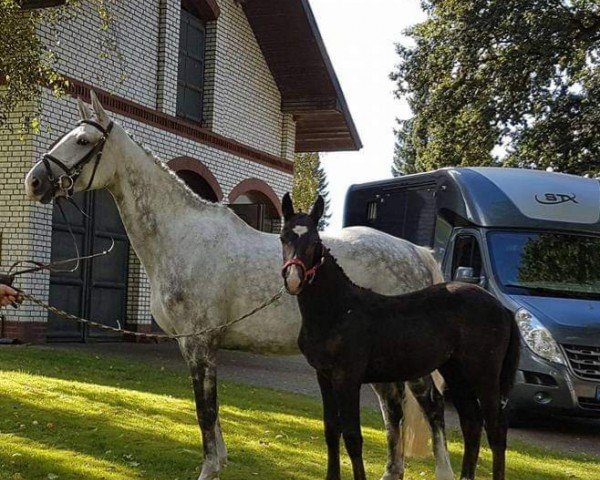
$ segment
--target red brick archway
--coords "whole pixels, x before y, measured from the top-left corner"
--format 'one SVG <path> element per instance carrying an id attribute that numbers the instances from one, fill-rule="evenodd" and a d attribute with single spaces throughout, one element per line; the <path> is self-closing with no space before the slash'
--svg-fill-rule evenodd
<path id="1" fill-rule="evenodd" d="M 264 181 L 256 178 L 251 178 L 243 181 L 233 188 L 228 197 L 229 204 L 233 204 L 241 195 L 251 192 L 258 192 L 264 195 L 270 202 L 272 206 L 280 217 L 282 216 L 281 202 L 274 190 Z"/>
<path id="2" fill-rule="evenodd" d="M 171 159 L 167 164 L 170 168 L 176 172 L 187 171 L 193 172 L 202 178 L 212 190 L 218 202 L 221 202 L 224 196 L 221 188 L 218 182 L 210 170 L 202 162 L 191 157 L 184 156 Z"/>

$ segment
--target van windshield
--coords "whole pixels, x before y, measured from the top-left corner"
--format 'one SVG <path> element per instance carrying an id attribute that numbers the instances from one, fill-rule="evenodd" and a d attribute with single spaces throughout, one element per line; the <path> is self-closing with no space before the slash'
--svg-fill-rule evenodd
<path id="1" fill-rule="evenodd" d="M 494 273 L 502 289 L 507 293 L 538 296 L 552 296 L 600 299 L 600 237 L 571 234 L 524 232 L 497 232 L 488 232 L 487 239 Z"/>

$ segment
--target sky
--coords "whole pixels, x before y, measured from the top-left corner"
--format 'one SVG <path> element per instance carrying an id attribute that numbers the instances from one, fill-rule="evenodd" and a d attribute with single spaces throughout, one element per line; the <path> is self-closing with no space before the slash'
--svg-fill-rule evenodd
<path id="1" fill-rule="evenodd" d="M 364 146 L 360 152 L 338 152 L 322 154 L 322 162 L 328 177 L 331 202 L 330 230 L 340 229 L 342 225 L 344 202 L 347 189 L 351 185 L 390 177 L 394 149 L 396 118 L 406 118 L 410 116 L 410 111 L 406 103 L 395 98 L 393 93 L 395 85 L 388 77 L 400 59 L 395 52 L 395 44 L 403 40 L 402 32 L 408 27 L 423 20 L 425 16 L 417 0 L 309 0 L 348 104 Z"/>

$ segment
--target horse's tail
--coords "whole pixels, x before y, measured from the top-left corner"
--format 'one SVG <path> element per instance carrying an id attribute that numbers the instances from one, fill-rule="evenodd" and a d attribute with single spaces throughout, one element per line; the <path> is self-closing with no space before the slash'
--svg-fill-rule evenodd
<path id="1" fill-rule="evenodd" d="M 421 457 L 425 456 L 429 453 L 430 449 L 428 444 L 430 436 L 431 429 L 419 404 L 407 387 L 403 404 L 404 418 L 402 431 L 404 451 L 407 457 Z M 432 250 L 424 247 L 416 246 L 416 251 L 423 264 L 431 275 L 431 284 L 442 283 L 444 280 L 441 269 L 433 255 Z M 441 375 L 436 371 L 431 373 L 436 387 L 442 394 L 444 390 L 444 381 Z"/>
<path id="2" fill-rule="evenodd" d="M 509 345 L 504 359 L 500 376 L 500 389 L 501 397 L 505 400 L 507 399 L 514 384 L 515 378 L 519 363 L 520 353 L 520 334 L 518 326 L 511 312 L 507 309 L 505 309 L 506 314 L 509 318 L 511 327 Z"/>
<path id="3" fill-rule="evenodd" d="M 415 458 L 427 456 L 430 451 L 429 442 L 431 429 L 418 402 L 408 388 L 406 388 L 403 404 L 404 420 L 402 426 L 403 447 L 406 456 Z M 444 381 L 441 375 L 436 371 L 431 373 L 435 386 L 442 394 L 444 389 Z"/>

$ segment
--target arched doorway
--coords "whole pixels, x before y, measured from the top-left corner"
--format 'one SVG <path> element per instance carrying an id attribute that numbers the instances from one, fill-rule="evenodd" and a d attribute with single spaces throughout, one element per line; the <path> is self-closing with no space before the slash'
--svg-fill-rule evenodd
<path id="1" fill-rule="evenodd" d="M 187 186 L 199 196 L 204 199 L 213 202 L 217 202 L 218 199 L 216 194 L 207 181 L 195 172 L 188 170 L 179 170 L 175 173 L 187 184 Z"/>
<path id="2" fill-rule="evenodd" d="M 279 233 L 281 226 L 281 205 L 279 199 L 270 186 L 260 179 L 247 179 L 236 186 L 231 192 L 229 196 L 229 204 L 233 211 L 251 226 L 256 229 L 264 232 L 273 233 Z"/>
<path id="3" fill-rule="evenodd" d="M 168 166 L 185 182 L 187 186 L 199 196 L 204 199 L 213 202 L 219 202 L 223 199 L 223 194 L 219 184 L 214 176 L 207 167 L 198 160 L 188 157 L 178 157 L 168 162 Z"/>

